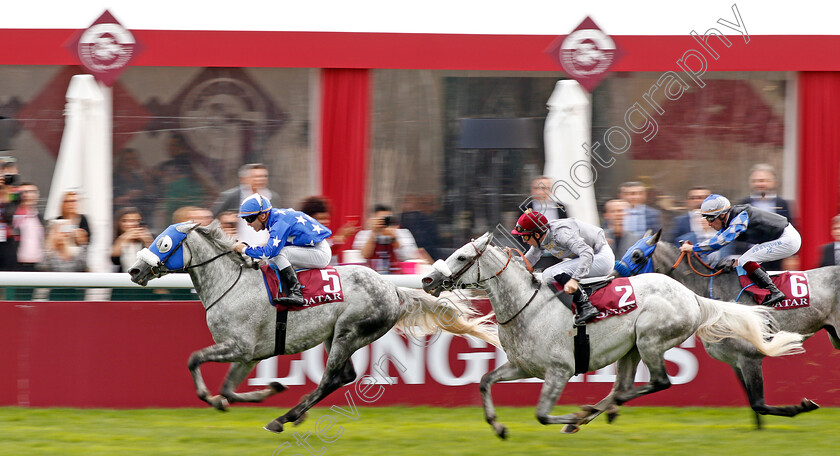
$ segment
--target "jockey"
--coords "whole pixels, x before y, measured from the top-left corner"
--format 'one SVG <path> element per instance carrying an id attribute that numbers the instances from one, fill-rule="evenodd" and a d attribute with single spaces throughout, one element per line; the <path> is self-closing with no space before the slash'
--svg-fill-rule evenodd
<path id="1" fill-rule="evenodd" d="M 579 280 L 589 277 L 606 276 L 612 271 L 615 260 L 614 254 L 607 243 L 604 232 L 601 228 L 573 218 L 567 218 L 548 221 L 544 215 L 529 209 L 518 219 L 516 227 L 510 233 L 521 236 L 522 240 L 531 246 L 525 256 L 531 263 L 538 261 L 543 250 L 560 259 L 572 258 L 546 268 L 542 274 L 544 282 L 552 278 L 562 286 L 565 293 L 572 294 L 578 312 L 574 324 L 579 327 L 598 315 L 598 311 L 591 303 L 585 291 L 579 287 Z"/>
<path id="2" fill-rule="evenodd" d="M 739 275 L 746 275 L 752 279 L 756 285 L 771 292 L 761 304 L 770 307 L 785 299 L 785 295 L 774 285 L 770 277 L 760 262 L 780 260 L 795 254 L 800 249 L 801 241 L 800 233 L 783 216 L 745 204 L 732 206 L 727 198 L 717 194 L 711 194 L 703 202 L 699 211 L 712 228 L 719 231 L 714 237 L 696 245 L 685 243 L 680 247 L 681 251 L 689 253 L 693 251 L 706 254 L 719 249 L 737 239 L 743 241 L 756 244 L 737 259 Z"/>
<path id="3" fill-rule="evenodd" d="M 289 209 L 272 208 L 270 201 L 258 193 L 254 193 L 243 201 L 240 207 L 239 217 L 243 218 L 250 227 L 257 231 L 268 229 L 269 239 L 266 245 L 253 247 L 239 241 L 233 247 L 236 252 L 245 254 L 253 258 L 269 261 L 275 265 L 289 286 L 285 298 L 275 299 L 278 304 L 303 306 L 305 302 L 302 296 L 301 287 L 293 267 L 308 268 L 323 268 L 329 265 L 332 255 L 330 246 L 326 239 L 333 234 L 330 230 L 305 213 Z"/>

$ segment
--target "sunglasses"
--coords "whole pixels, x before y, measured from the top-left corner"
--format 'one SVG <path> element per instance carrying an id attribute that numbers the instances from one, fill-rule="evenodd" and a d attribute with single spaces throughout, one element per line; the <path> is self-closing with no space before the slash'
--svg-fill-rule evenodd
<path id="1" fill-rule="evenodd" d="M 712 215 L 703 215 L 703 218 L 709 222 L 712 222 L 717 219 L 718 216 Z"/>
<path id="2" fill-rule="evenodd" d="M 252 223 L 257 219 L 258 215 L 259 214 L 253 214 L 243 217 L 243 218 L 248 224 Z"/>

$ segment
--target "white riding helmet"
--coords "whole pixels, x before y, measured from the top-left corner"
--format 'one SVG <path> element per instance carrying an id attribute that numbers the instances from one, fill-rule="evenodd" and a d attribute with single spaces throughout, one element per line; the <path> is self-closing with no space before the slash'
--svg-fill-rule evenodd
<path id="1" fill-rule="evenodd" d="M 700 209 L 700 213 L 703 217 L 708 218 L 717 217 L 730 210 L 731 206 L 730 201 L 724 196 L 717 194 L 711 194 L 702 202 Z"/>

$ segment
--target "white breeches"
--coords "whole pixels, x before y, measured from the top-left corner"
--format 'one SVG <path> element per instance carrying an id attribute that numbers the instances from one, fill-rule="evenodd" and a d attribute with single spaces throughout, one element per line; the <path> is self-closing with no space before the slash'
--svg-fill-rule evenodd
<path id="1" fill-rule="evenodd" d="M 580 278 L 606 276 L 614 269 L 615 257 L 614 253 L 610 247 L 605 245 L 599 251 L 595 253 L 589 274 L 585 277 Z M 558 263 L 547 268 L 543 272 L 543 280 L 547 281 L 551 278 L 564 272 L 571 275 L 577 270 L 582 259 L 578 257 L 576 258 Z"/>
<path id="2" fill-rule="evenodd" d="M 299 246 L 289 245 L 283 248 L 278 255 L 269 260 L 277 266 L 281 270 L 291 265 L 297 268 L 323 268 L 329 266 L 332 256 L 332 252 L 329 244 L 325 239 L 311 247 L 307 246 Z"/>
<path id="3" fill-rule="evenodd" d="M 755 245 L 738 258 L 738 266 L 743 267 L 747 262 L 752 261 L 760 264 L 764 262 L 773 261 L 787 258 L 797 253 L 801 245 L 801 238 L 799 233 L 793 226 L 789 224 L 778 239 Z"/>

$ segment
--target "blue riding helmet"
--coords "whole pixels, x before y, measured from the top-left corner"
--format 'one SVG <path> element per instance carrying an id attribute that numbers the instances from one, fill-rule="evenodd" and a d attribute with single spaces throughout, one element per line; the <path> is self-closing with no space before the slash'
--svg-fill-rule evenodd
<path id="1" fill-rule="evenodd" d="M 252 215 L 258 215 L 270 211 L 272 208 L 270 201 L 258 193 L 254 193 L 246 198 L 241 204 L 239 213 L 239 217 L 242 218 Z"/>

